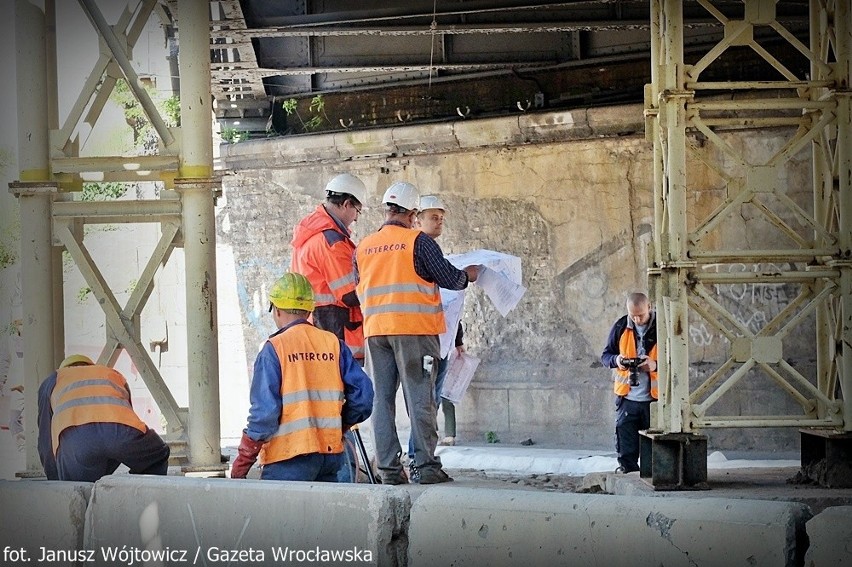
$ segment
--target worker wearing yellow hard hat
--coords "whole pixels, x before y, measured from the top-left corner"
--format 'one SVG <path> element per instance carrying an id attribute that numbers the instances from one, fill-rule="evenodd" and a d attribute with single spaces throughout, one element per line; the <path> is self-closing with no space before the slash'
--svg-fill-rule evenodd
<path id="1" fill-rule="evenodd" d="M 286 273 L 273 284 L 269 293 L 270 311 L 278 330 L 269 337 L 256 358 L 250 389 L 250 406 L 247 426 L 243 433 L 236 457 L 231 468 L 231 478 L 245 478 L 258 458 L 262 466 L 261 479 L 335 482 L 343 461 L 343 432 L 368 418 L 372 412 L 373 394 L 372 384 L 343 341 L 333 334 L 317 328 L 307 320 L 315 304 L 313 291 L 306 277 L 296 273 Z"/>
<path id="2" fill-rule="evenodd" d="M 38 452 L 48 480 L 94 481 L 115 471 L 121 463 L 129 467 L 131 474 L 152 474 L 163 475 L 167 473 L 170 450 L 157 433 L 149 428 L 139 417 L 132 407 L 130 389 L 124 376 L 112 368 L 94 363 L 90 357 L 80 354 L 73 354 L 64 359 L 57 370 L 42 383 L 38 392 Z"/>

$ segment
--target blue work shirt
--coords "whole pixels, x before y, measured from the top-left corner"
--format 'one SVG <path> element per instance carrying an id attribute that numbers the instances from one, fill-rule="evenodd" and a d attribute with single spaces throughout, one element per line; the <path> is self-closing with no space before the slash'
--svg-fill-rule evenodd
<path id="1" fill-rule="evenodd" d="M 282 372 L 280 361 L 272 344 L 267 340 L 255 361 L 250 393 L 251 404 L 246 432 L 250 438 L 256 441 L 265 441 L 277 432 L 282 411 L 282 403 L 281 388 Z M 374 393 L 372 383 L 361 367 L 355 360 L 349 348 L 340 339 L 340 373 L 343 381 L 345 401 L 342 410 L 342 422 L 344 426 L 351 426 L 362 422 L 369 418 L 372 412 Z M 270 335 L 270 339 L 295 325 L 302 324 L 311 324 L 305 319 L 299 319 Z"/>

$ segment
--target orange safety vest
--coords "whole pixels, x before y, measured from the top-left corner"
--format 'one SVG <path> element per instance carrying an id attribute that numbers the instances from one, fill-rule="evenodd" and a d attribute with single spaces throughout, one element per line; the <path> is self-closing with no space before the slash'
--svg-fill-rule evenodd
<path id="1" fill-rule="evenodd" d="M 57 373 L 56 384 L 51 394 L 50 401 L 53 414 L 51 425 L 52 443 L 54 455 L 59 448 L 60 434 L 67 428 L 92 423 L 117 423 L 133 427 L 144 433 L 149 429 L 133 410 L 125 378 L 114 369 L 101 365 L 88 366 L 75 366 L 59 369 Z"/>
<path id="2" fill-rule="evenodd" d="M 363 320 L 360 307 L 348 307 L 342 300 L 343 296 L 355 290 L 355 273 L 352 260 L 355 253 L 355 246 L 348 233 L 344 232 L 323 205 L 318 205 L 315 211 L 300 221 L 295 228 L 292 241 L 293 251 L 291 262 L 291 271 L 304 275 L 310 283 L 314 292 L 315 306 L 320 307 L 331 305 L 349 310 L 350 329 L 344 325 L 343 340 L 353 353 L 355 358 L 364 359 L 364 339 L 362 325 L 352 325 Z M 326 231 L 333 231 L 333 235 L 326 239 Z"/>
<path id="3" fill-rule="evenodd" d="M 636 358 L 637 354 L 634 330 L 626 327 L 621 336 L 619 343 L 619 352 L 623 358 Z M 614 383 L 614 393 L 619 396 L 624 396 L 628 394 L 630 389 L 629 380 L 629 370 L 623 370 L 616 368 Z M 658 371 L 649 372 L 650 378 L 650 394 L 654 399 L 658 399 L 659 394 L 658 389 Z M 648 354 L 648 357 L 656 361 L 657 359 L 657 347 L 656 343 Z"/>
<path id="4" fill-rule="evenodd" d="M 360 280 L 357 289 L 364 318 L 364 337 L 391 335 L 440 335 L 446 327 L 438 285 L 432 282 L 428 282 L 417 274 L 414 267 L 414 243 L 420 231 L 393 225 L 385 225 L 379 231 L 364 238 L 358 246 L 356 254 L 360 275 Z"/>
<path id="5" fill-rule="evenodd" d="M 282 410 L 278 430 L 264 445 L 260 453 L 260 463 L 264 465 L 290 459 L 296 456 L 315 453 L 334 454 L 343 452 L 342 409 L 344 401 L 344 388 L 340 370 L 340 341 L 334 334 L 316 328 L 309 324 L 298 324 L 269 339 L 280 361 Z"/>
<path id="6" fill-rule="evenodd" d="M 296 227 L 292 241 L 293 253 L 291 260 L 291 271 L 304 275 L 312 286 L 316 306 L 335 305 L 341 307 L 347 307 L 342 301 L 343 296 L 355 290 L 355 274 L 352 261 L 355 251 L 355 246 L 348 234 L 344 234 L 325 208 L 320 204 L 315 211 L 301 221 Z M 330 245 L 323 233 L 328 230 L 334 230 L 335 239 Z"/>

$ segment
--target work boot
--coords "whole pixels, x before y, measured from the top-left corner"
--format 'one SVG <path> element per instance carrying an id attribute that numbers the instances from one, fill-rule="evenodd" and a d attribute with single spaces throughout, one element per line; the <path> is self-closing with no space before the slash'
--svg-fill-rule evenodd
<path id="1" fill-rule="evenodd" d="M 403 470 L 397 471 L 382 471 L 380 474 L 381 483 L 387 485 L 397 485 L 408 484 L 408 480 L 402 471 Z"/>
<path id="2" fill-rule="evenodd" d="M 448 475 L 443 469 L 425 469 L 420 472 L 420 477 L 419 484 L 435 484 L 453 481 L 453 478 Z"/>
<path id="3" fill-rule="evenodd" d="M 415 463 L 411 462 L 409 465 L 408 474 L 409 481 L 412 483 L 419 483 L 421 476 L 419 471 Z"/>

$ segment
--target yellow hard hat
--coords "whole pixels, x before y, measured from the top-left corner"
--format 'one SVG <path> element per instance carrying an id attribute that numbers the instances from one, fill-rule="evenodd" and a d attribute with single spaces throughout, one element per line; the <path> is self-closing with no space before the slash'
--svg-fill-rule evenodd
<path id="1" fill-rule="evenodd" d="M 79 354 L 75 354 L 69 356 L 62 361 L 59 368 L 64 368 L 77 365 L 94 365 L 94 362 L 88 357 L 84 355 Z"/>
<path id="2" fill-rule="evenodd" d="M 286 273 L 273 284 L 269 294 L 269 298 L 271 305 L 281 309 L 301 310 L 311 312 L 314 308 L 314 294 L 310 283 L 305 276 L 297 273 Z M 272 308 L 270 305 L 270 312 Z"/>

